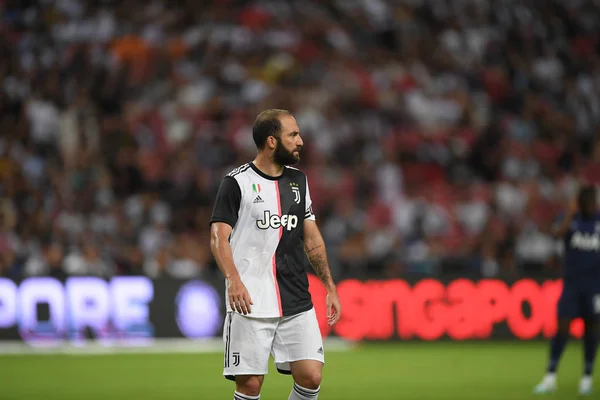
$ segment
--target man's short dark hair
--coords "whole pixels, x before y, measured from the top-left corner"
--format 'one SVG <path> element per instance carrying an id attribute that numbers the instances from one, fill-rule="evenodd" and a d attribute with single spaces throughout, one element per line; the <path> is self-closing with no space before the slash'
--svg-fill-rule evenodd
<path id="1" fill-rule="evenodd" d="M 283 115 L 290 115 L 290 111 L 279 109 L 270 109 L 262 112 L 258 115 L 254 123 L 252 131 L 253 135 L 253 139 L 258 149 L 263 149 L 269 136 L 279 137 L 281 133 L 281 124 L 280 117 Z"/>

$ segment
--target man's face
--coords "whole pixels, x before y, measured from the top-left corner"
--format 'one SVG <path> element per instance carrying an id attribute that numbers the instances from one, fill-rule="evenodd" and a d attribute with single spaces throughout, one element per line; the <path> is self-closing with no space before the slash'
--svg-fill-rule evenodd
<path id="1" fill-rule="evenodd" d="M 280 165 L 294 165 L 300 161 L 300 151 L 303 145 L 303 142 L 299 133 L 299 128 L 296 121 L 292 116 L 286 115 L 280 117 L 281 125 L 281 133 L 278 139 L 276 138 L 277 142 L 273 156 L 276 163 Z"/>

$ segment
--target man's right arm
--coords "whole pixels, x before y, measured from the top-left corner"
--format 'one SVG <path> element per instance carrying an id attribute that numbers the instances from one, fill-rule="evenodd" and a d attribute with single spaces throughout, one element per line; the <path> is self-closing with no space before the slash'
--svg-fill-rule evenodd
<path id="1" fill-rule="evenodd" d="M 212 253 L 217 263 L 219 268 L 227 280 L 239 278 L 239 275 L 234 263 L 232 251 L 229 241 L 229 238 L 232 231 L 232 227 L 226 223 L 220 222 L 211 223 L 210 241 L 210 245 Z"/>
<path id="2" fill-rule="evenodd" d="M 213 214 L 210 221 L 211 226 L 210 233 L 210 243 L 211 251 L 216 261 L 219 268 L 226 279 L 227 283 L 229 302 L 231 309 L 245 315 L 250 313 L 251 309 L 252 301 L 246 288 L 242 282 L 234 262 L 233 255 L 229 240 L 231 234 L 233 229 L 237 223 L 239 210 L 241 203 L 241 191 L 235 178 L 229 177 L 224 178 L 218 191 L 214 207 Z"/>

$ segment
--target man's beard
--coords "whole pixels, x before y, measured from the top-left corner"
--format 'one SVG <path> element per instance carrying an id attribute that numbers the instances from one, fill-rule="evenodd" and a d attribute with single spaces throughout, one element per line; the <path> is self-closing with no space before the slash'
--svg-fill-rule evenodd
<path id="1" fill-rule="evenodd" d="M 273 159 L 276 164 L 287 166 L 297 164 L 300 160 L 299 156 L 294 155 L 294 151 L 290 152 L 286 150 L 282 143 L 280 139 L 277 139 L 277 145 L 274 152 Z M 297 149 L 293 149 L 296 150 L 300 151 Z"/>

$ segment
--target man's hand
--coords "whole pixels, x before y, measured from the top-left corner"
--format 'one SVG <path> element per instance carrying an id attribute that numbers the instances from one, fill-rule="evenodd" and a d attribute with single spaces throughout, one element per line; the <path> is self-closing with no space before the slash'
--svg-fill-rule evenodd
<path id="1" fill-rule="evenodd" d="M 229 303 L 232 310 L 236 311 L 241 314 L 246 315 L 251 313 L 251 306 L 253 303 L 251 299 L 248 291 L 244 284 L 239 276 L 237 276 L 227 280 Z"/>
<path id="2" fill-rule="evenodd" d="M 341 304 L 337 292 L 335 290 L 328 293 L 326 297 L 326 305 L 327 309 L 328 325 L 332 326 L 336 324 L 339 320 L 341 315 Z"/>

